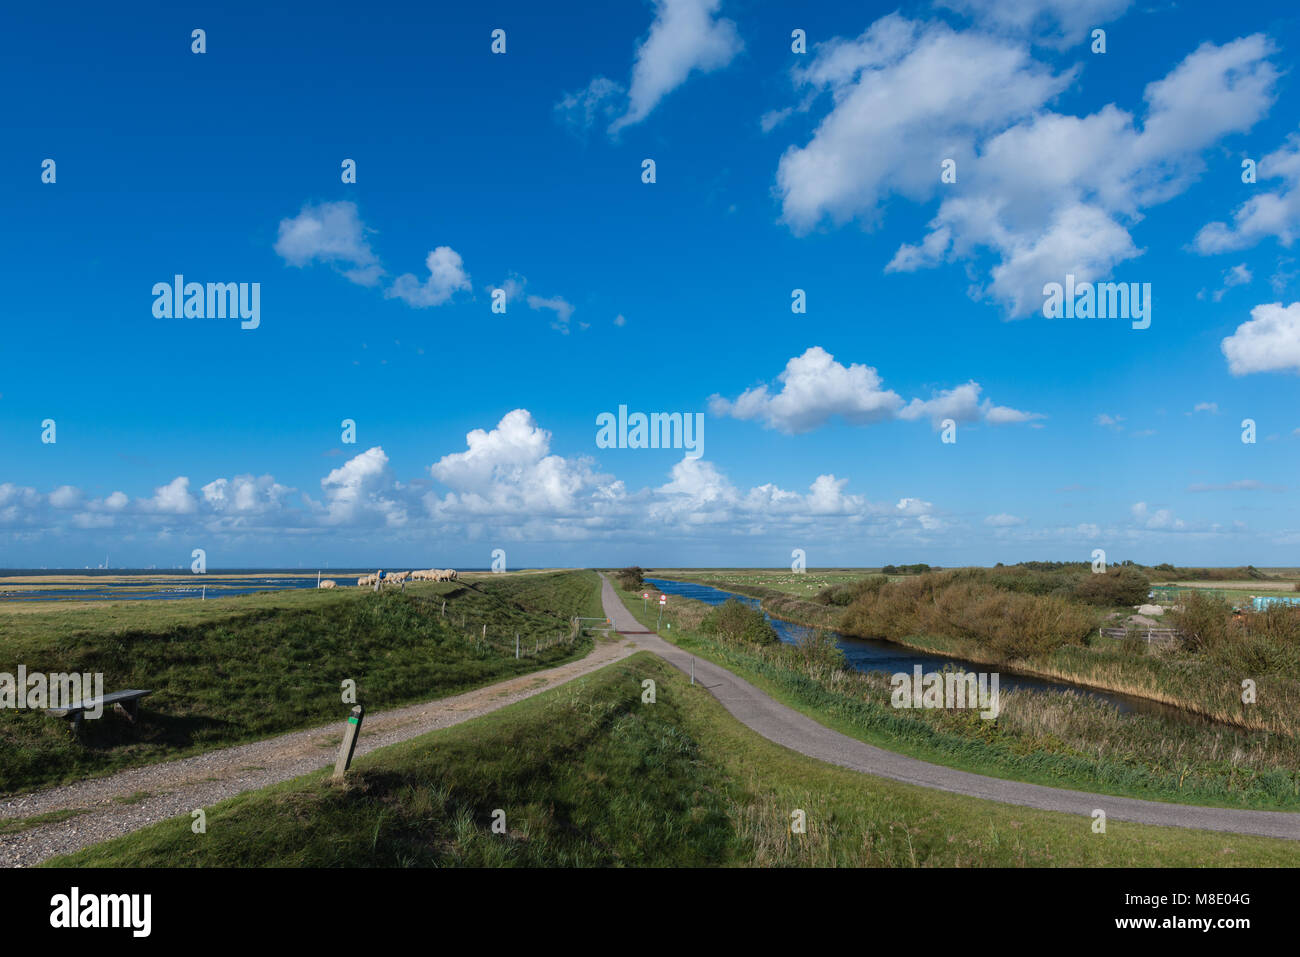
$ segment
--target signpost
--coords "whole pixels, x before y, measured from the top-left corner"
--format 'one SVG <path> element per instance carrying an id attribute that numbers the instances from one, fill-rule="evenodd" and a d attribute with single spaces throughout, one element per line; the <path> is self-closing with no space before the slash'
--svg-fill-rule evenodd
<path id="1" fill-rule="evenodd" d="M 659 628 L 662 621 L 663 612 L 666 605 L 666 600 L 667 596 L 664 594 L 659 595 L 659 616 L 657 621 L 656 630 Z"/>
<path id="2" fill-rule="evenodd" d="M 333 775 L 334 780 L 342 779 L 351 762 L 364 712 L 364 708 L 360 704 L 353 706 L 345 729 Z"/>
<path id="3" fill-rule="evenodd" d="M 649 592 L 643 592 L 643 613 L 648 610 L 648 602 Z"/>

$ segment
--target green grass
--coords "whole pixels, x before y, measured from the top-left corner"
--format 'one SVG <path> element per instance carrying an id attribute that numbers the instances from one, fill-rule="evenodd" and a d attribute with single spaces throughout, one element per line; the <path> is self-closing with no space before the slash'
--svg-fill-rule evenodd
<path id="1" fill-rule="evenodd" d="M 787 645 L 764 649 L 717 642 L 701 632 L 699 623 L 710 607 L 676 596 L 665 617 L 673 627 L 660 633 L 676 644 L 732 670 L 778 700 L 851 737 L 919 759 L 993 777 L 1144 799 L 1211 806 L 1300 811 L 1300 743 L 1290 737 L 1240 731 L 1198 723 L 1188 724 L 1140 714 L 1119 715 L 1115 709 L 1088 697 L 1056 692 L 1002 691 L 999 721 L 985 721 L 972 711 L 892 708 L 888 677 L 804 662 Z M 654 627 L 655 613 L 645 614 L 631 593 L 619 592 L 630 611 L 648 627 Z"/>
<path id="2" fill-rule="evenodd" d="M 194 834 L 186 815 L 49 862 L 49 866 L 142 867 L 173 866 L 349 866 L 1289 866 L 1296 862 L 1295 842 L 1109 822 L 1105 835 L 1092 833 L 1092 819 L 1011 807 L 878 779 L 833 767 L 775 745 L 741 725 L 708 694 L 660 659 L 645 652 L 494 714 L 371 753 L 357 760 L 345 784 L 333 784 L 324 771 L 208 807 L 206 834 Z M 642 704 L 642 681 L 656 681 L 657 703 Z M 790 833 L 793 811 L 806 813 L 807 834 Z M 493 833 L 494 811 L 504 811 L 505 833 Z"/>
<path id="3" fill-rule="evenodd" d="M 14 673 L 20 661 L 31 672 L 103 672 L 105 689 L 152 688 L 134 727 L 110 712 L 99 720 L 85 722 L 79 739 L 73 739 L 67 723 L 37 711 L 0 711 L 0 793 L 60 783 L 321 724 L 347 712 L 340 684 L 355 680 L 358 701 L 373 711 L 446 696 L 581 657 L 591 648 L 588 637 L 569 642 L 569 619 L 599 607 L 598 577 L 590 571 L 484 577 L 472 583 L 419 584 L 376 594 L 366 590 L 288 592 L 209 602 L 124 603 L 104 620 L 62 607 L 18 615 L 23 634 L 0 638 L 0 671 Z M 520 633 L 522 658 L 514 658 L 514 634 Z"/>
<path id="4" fill-rule="evenodd" d="M 23 818 L 11 818 L 0 820 L 0 836 L 16 833 L 46 824 L 59 823 L 89 812 L 89 808 L 79 808 L 75 809 L 64 809 L 31 816 Z"/>

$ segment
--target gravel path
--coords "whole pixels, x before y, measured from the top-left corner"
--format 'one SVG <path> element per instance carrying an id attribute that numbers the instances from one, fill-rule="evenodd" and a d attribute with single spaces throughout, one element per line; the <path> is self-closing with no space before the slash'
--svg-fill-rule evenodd
<path id="1" fill-rule="evenodd" d="M 334 764 L 343 727 L 342 717 L 330 725 L 159 764 L 149 765 L 38 792 L 17 796 L 0 804 L 0 822 L 60 811 L 83 811 L 65 821 L 40 825 L 0 837 L 0 866 L 29 866 L 179 815 L 187 815 L 245 791 L 266 787 Z M 450 697 L 365 716 L 355 754 L 361 754 L 484 715 L 591 672 L 633 654 L 637 650 L 630 641 L 598 641 L 592 651 L 582 659 Z"/>
<path id="2" fill-rule="evenodd" d="M 873 775 L 930 788 L 1004 803 L 1078 815 L 1090 821 L 1094 809 L 1103 809 L 1108 819 L 1300 840 L 1300 813 L 1226 809 L 1171 804 L 1074 791 L 983 776 L 929 763 L 878 748 L 828 728 L 777 701 L 729 671 L 702 658 L 693 659 L 697 683 L 702 683 L 734 717 L 761 735 L 788 748 L 826 762 Z M 601 589 L 604 608 L 618 630 L 633 638 L 639 647 L 654 652 L 684 672 L 691 673 L 693 656 L 646 630 L 627 609 L 606 578 Z"/>

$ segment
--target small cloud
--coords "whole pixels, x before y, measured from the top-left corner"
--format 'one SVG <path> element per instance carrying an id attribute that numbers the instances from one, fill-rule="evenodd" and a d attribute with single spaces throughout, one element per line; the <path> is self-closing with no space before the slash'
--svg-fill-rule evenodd
<path id="1" fill-rule="evenodd" d="M 1099 426 L 1122 430 L 1123 426 L 1120 424 L 1124 421 L 1124 417 L 1117 415 L 1113 416 L 1103 413 L 1096 416 L 1094 420 L 1095 424 Z"/>
<path id="2" fill-rule="evenodd" d="M 526 278 L 511 272 L 504 281 L 487 287 L 488 294 L 493 295 L 497 289 L 504 290 L 506 303 L 519 301 L 523 296 L 527 282 Z"/>
<path id="3" fill-rule="evenodd" d="M 1158 509 L 1153 512 L 1146 502 L 1138 502 L 1133 505 L 1131 511 L 1135 520 L 1148 529 L 1155 530 L 1179 530 L 1185 527 L 1183 520 L 1176 518 L 1169 509 Z"/>
<path id="4" fill-rule="evenodd" d="M 386 298 L 398 298 L 416 308 L 426 308 L 440 305 L 450 300 L 456 291 L 471 289 L 469 277 L 464 268 L 462 256 L 450 247 L 440 245 L 428 254 L 425 262 L 430 275 L 422 282 L 410 273 L 399 276 L 385 293 Z"/>
<path id="5" fill-rule="evenodd" d="M 297 216 L 281 220 L 274 249 L 288 264 L 301 268 L 313 262 L 327 263 L 353 282 L 365 286 L 377 285 L 384 271 L 366 239 L 367 229 L 360 219 L 355 203 L 344 201 L 304 205 Z"/>
<path id="6" fill-rule="evenodd" d="M 613 320 L 613 324 L 618 327 L 622 327 L 626 325 L 627 320 L 622 314 L 618 314 Z"/>
<path id="7" fill-rule="evenodd" d="M 788 107 L 783 109 L 773 110 L 763 114 L 760 118 L 760 125 L 762 132 L 767 133 L 785 121 L 794 111 L 794 107 Z"/>
<path id="8" fill-rule="evenodd" d="M 1011 527 L 1025 524 L 1026 519 L 1006 513 L 995 514 L 984 518 L 984 524 L 993 527 Z"/>
<path id="9" fill-rule="evenodd" d="M 621 85 L 603 76 L 597 76 L 582 90 L 566 94 L 553 106 L 557 119 L 574 132 L 584 137 L 598 121 L 603 124 L 613 119 L 619 109 L 619 103 L 626 91 Z"/>
<path id="10" fill-rule="evenodd" d="M 1244 479 L 1225 483 L 1216 484 L 1204 483 L 1198 483 L 1188 486 L 1187 492 L 1213 492 L 1220 491 L 1253 490 L 1281 492 L 1286 490 L 1286 486 L 1266 483 L 1251 479 Z"/>
<path id="11" fill-rule="evenodd" d="M 1258 305 L 1252 309 L 1250 320 L 1238 326 L 1234 333 L 1221 341 L 1221 350 L 1228 362 L 1230 373 L 1235 376 L 1274 371 L 1300 371 L 1300 302 L 1295 302 L 1285 307 L 1278 302 Z"/>
<path id="12" fill-rule="evenodd" d="M 548 310 L 555 313 L 555 319 L 551 327 L 568 336 L 570 330 L 569 325 L 575 307 L 561 297 L 544 298 L 536 295 L 528 295 L 527 300 L 528 306 L 534 310 Z"/>

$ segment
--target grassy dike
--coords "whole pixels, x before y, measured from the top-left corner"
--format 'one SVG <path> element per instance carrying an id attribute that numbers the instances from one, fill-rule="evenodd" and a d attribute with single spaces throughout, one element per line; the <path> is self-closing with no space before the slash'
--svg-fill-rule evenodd
<path id="1" fill-rule="evenodd" d="M 320 725 L 347 713 L 341 692 L 343 680 L 356 681 L 357 699 L 372 711 L 447 696 L 581 657 L 591 649 L 590 637 L 568 641 L 570 617 L 600 614 L 599 579 L 590 571 L 484 576 L 473 582 L 409 584 L 405 591 L 352 589 L 266 593 L 208 601 L 146 601 L 113 603 L 99 610 L 61 604 L 0 615 L 0 672 L 78 672 L 103 673 L 105 690 L 153 688 L 134 727 L 112 713 L 84 724 L 79 740 L 72 737 L 67 722 L 33 710 L 0 709 L 0 793 L 14 793 Z M 514 634 L 520 634 L 523 657 L 514 658 Z"/>
<path id="2" fill-rule="evenodd" d="M 1109 822 L 1105 835 L 1091 832 L 1091 819 L 1011 807 L 876 779 L 822 763 L 773 744 L 737 722 L 702 688 L 653 655 L 645 652 L 498 712 L 360 757 L 343 785 L 332 784 L 326 770 L 208 807 L 206 834 L 193 834 L 186 815 L 49 862 L 48 866 L 144 867 L 167 866 L 906 866 L 1294 866 L 1295 842 Z M 806 813 L 807 834 L 790 834 L 791 813 L 797 809 Z M 642 703 L 642 682 L 656 682 L 656 702 Z M 504 811 L 506 833 L 492 831 L 493 811 Z"/>
<path id="3" fill-rule="evenodd" d="M 673 626 L 660 632 L 665 638 L 736 673 L 785 704 L 842 733 L 877 746 L 923 760 L 993 777 L 1142 799 L 1209 806 L 1300 811 L 1300 743 L 1293 738 L 1172 722 L 1145 715 L 1120 715 L 1100 702 L 1078 695 L 1003 690 L 998 722 L 982 720 L 975 712 L 892 708 L 889 678 L 801 662 L 799 657 L 780 645 L 770 651 L 720 642 L 700 632 L 699 621 L 712 609 L 703 603 L 673 596 L 665 619 Z M 657 611 L 643 612 L 640 595 L 614 587 L 635 617 L 653 629 Z"/>

